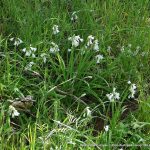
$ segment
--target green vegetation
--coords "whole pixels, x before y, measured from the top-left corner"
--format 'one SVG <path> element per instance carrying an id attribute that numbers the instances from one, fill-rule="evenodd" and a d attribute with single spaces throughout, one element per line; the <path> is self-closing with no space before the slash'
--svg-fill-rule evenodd
<path id="1" fill-rule="evenodd" d="M 0 149 L 5 150 L 50 150 L 70 150 L 74 149 L 87 150 L 101 149 L 106 150 L 113 149 L 148 150 L 150 142 L 150 83 L 150 71 L 149 67 L 150 63 L 150 21 L 149 14 L 150 4 L 149 0 L 137 0 L 133 1 L 129 0 L 59 0 L 0 0 L 0 112 Z"/>

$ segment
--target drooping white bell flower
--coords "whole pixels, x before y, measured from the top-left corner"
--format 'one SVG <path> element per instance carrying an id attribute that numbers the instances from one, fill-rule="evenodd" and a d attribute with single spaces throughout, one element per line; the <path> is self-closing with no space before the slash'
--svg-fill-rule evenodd
<path id="1" fill-rule="evenodd" d="M 15 37 L 11 38 L 10 37 L 10 41 L 14 41 L 14 44 L 12 45 L 17 46 L 19 45 L 24 42 L 19 38 L 13 38 Z"/>
<path id="2" fill-rule="evenodd" d="M 106 94 L 107 98 L 111 101 L 109 102 L 114 102 L 115 100 L 119 100 L 120 98 L 120 93 L 116 92 L 116 88 L 113 88 L 113 92 L 109 94 Z"/>
<path id="3" fill-rule="evenodd" d="M 15 106 L 14 108 L 11 104 L 9 107 L 9 114 L 10 114 L 12 118 L 14 118 L 20 115 L 20 114 L 15 108 Z"/>
<path id="4" fill-rule="evenodd" d="M 100 54 L 95 56 L 96 60 L 96 62 L 97 64 L 101 62 L 101 60 L 105 59 L 104 58 L 103 55 Z"/>
<path id="5" fill-rule="evenodd" d="M 72 42 L 72 46 L 77 47 L 79 46 L 80 42 L 84 42 L 83 41 L 82 37 L 81 39 L 79 35 L 75 36 L 77 35 L 73 35 L 73 36 L 68 38 L 68 40 Z"/>
<path id="6" fill-rule="evenodd" d="M 60 51 L 58 45 L 53 42 L 51 42 L 52 47 L 50 49 L 50 53 L 55 53 Z"/>
<path id="7" fill-rule="evenodd" d="M 53 32 L 54 35 L 58 34 L 60 32 L 58 28 L 58 25 L 54 25 L 52 28 Z"/>

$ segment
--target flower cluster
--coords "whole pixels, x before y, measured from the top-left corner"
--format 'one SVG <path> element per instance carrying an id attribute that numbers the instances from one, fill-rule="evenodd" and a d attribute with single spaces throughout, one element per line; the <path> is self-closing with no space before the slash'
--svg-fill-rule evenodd
<path id="1" fill-rule="evenodd" d="M 60 51 L 58 45 L 53 42 L 51 42 L 52 47 L 50 49 L 50 53 L 55 53 Z"/>
<path id="2" fill-rule="evenodd" d="M 120 99 L 120 95 L 117 91 L 116 93 L 116 88 L 113 88 L 113 89 L 112 93 L 108 94 L 106 94 L 107 98 L 111 101 L 109 102 L 114 102 L 115 100 L 119 100 Z"/>
<path id="3" fill-rule="evenodd" d="M 76 12 L 73 12 L 71 17 L 71 21 L 75 22 L 78 18 L 78 15 L 77 17 Z"/>
<path id="4" fill-rule="evenodd" d="M 30 47 L 28 48 L 23 48 L 22 50 L 25 54 L 25 56 L 30 56 L 34 58 L 35 58 L 35 53 L 37 49 L 38 48 L 35 48 L 30 45 Z"/>
<path id="5" fill-rule="evenodd" d="M 87 47 L 92 46 L 93 50 L 98 51 L 99 51 L 99 43 L 97 39 L 95 40 L 94 36 L 90 35 L 87 37 Z"/>
<path id="6" fill-rule="evenodd" d="M 135 97 L 136 89 L 137 89 L 136 84 L 132 84 L 129 80 L 128 83 L 129 85 L 130 83 L 130 89 L 129 87 L 130 95 L 129 94 L 128 98 L 134 98 Z"/>
<path id="7" fill-rule="evenodd" d="M 104 59 L 103 55 L 99 54 L 95 56 L 96 60 L 96 63 L 100 63 L 100 61 Z"/>
<path id="8" fill-rule="evenodd" d="M 95 38 L 91 35 L 90 34 L 87 38 L 87 42 L 88 40 L 87 45 L 88 46 L 93 45 L 94 39 Z"/>
<path id="9" fill-rule="evenodd" d="M 98 51 L 99 51 L 99 43 L 97 39 L 96 41 L 95 39 L 94 44 L 93 50 Z"/>
<path id="10" fill-rule="evenodd" d="M 17 46 L 19 45 L 24 42 L 19 38 L 13 38 L 15 37 L 11 38 L 10 37 L 10 41 L 13 41 L 15 43 L 12 45 Z"/>
<path id="11" fill-rule="evenodd" d="M 79 35 L 75 36 L 77 35 L 73 35 L 73 36 L 68 38 L 68 40 L 72 42 L 72 46 L 74 47 L 78 47 L 81 41 L 82 43 L 83 41 L 82 37 L 81 39 Z"/>

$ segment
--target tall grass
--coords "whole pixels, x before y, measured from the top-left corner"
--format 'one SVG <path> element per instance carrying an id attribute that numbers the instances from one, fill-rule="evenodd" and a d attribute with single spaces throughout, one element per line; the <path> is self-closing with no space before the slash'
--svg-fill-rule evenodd
<path id="1" fill-rule="evenodd" d="M 150 25 L 149 10 L 150 4 L 148 0 L 143 1 L 139 0 L 132 1 L 110 0 L 95 0 L 83 1 L 77 0 L 73 1 L 69 0 L 50 0 L 2 0 L 0 3 L 0 66 L 0 126 L 0 145 L 1 149 L 19 149 L 23 150 L 28 149 L 91 149 L 116 149 L 112 144 L 118 144 L 117 149 L 147 149 L 146 145 L 150 142 L 149 136 L 150 122 L 148 115 L 150 105 L 149 98 L 149 77 L 150 73 L 149 68 L 149 56 Z M 19 98 L 25 97 L 30 94 L 36 102 L 28 111 L 19 111 L 20 116 L 13 118 L 9 115 L 9 100 L 15 100 Z M 99 41 L 99 51 L 94 51 L 92 47 L 86 48 L 89 34 Z M 78 47 L 72 46 L 68 38 L 74 35 L 78 35 L 85 40 L 79 43 Z M 22 49 L 25 48 L 29 49 L 30 45 L 37 48 L 35 54 L 35 58 L 26 56 Z M 119 95 L 121 99 L 110 102 L 106 95 L 112 93 L 114 87 Z M 130 80 L 137 87 L 136 92 L 133 98 L 129 98 L 131 84 L 126 83 Z M 54 54 L 50 53 L 52 42 L 56 43 L 60 50 Z M 13 45 L 14 41 L 9 40 L 14 37 L 19 38 L 24 42 L 17 46 Z M 52 29 L 54 25 L 58 25 L 60 32 L 54 36 Z M 96 63 L 96 55 L 104 56 L 100 63 Z M 77 15 L 79 19 L 72 21 L 71 19 L 73 13 Z M 46 63 L 44 63 L 41 54 L 45 53 L 46 59 Z M 30 62 L 34 63 L 31 69 L 26 69 Z M 105 130 L 107 124 L 110 129 Z M 142 144 L 137 147 L 136 144 Z M 71 49 L 70 53 L 67 49 Z M 130 143 L 130 147 L 126 146 Z"/>

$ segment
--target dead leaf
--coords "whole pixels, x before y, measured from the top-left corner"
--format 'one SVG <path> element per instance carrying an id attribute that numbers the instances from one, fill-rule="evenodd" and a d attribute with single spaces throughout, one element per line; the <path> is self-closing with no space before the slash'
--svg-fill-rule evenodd
<path id="1" fill-rule="evenodd" d="M 19 111 L 19 110 L 26 111 L 30 111 L 30 108 L 34 105 L 32 104 L 36 101 L 32 99 L 34 98 L 33 97 L 29 95 L 27 96 L 22 98 L 18 98 L 14 100 L 9 100 L 9 101 L 14 108 Z"/>

